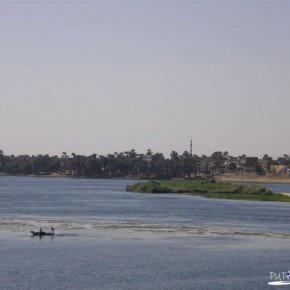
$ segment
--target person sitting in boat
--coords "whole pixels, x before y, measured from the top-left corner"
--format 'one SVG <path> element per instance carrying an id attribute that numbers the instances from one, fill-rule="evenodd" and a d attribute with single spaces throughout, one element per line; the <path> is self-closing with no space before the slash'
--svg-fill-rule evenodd
<path id="1" fill-rule="evenodd" d="M 51 232 L 54 236 L 54 227 L 51 227 Z"/>

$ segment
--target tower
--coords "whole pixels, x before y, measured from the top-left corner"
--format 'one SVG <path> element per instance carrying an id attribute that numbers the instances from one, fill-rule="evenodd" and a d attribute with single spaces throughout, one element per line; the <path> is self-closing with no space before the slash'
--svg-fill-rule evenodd
<path id="1" fill-rule="evenodd" d="M 190 144 L 190 156 L 192 156 L 192 139 L 191 137 Z"/>

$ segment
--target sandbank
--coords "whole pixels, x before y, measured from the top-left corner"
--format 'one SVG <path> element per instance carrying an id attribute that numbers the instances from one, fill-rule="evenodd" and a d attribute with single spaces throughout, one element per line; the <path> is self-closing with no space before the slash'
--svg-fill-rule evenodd
<path id="1" fill-rule="evenodd" d="M 262 175 L 258 175 L 255 173 L 226 173 L 221 175 L 220 175 L 218 179 L 222 181 L 244 182 L 254 182 L 275 183 L 290 183 L 290 179 L 288 175 L 284 174 L 275 174 L 277 175 L 272 174 Z"/>

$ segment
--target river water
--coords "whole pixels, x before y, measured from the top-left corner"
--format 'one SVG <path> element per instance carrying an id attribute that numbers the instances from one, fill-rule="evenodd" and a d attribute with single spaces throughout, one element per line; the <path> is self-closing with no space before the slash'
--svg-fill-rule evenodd
<path id="1" fill-rule="evenodd" d="M 0 177 L 0 290 L 19 289 L 159 289 L 271 289 L 267 282 L 274 281 L 269 272 L 276 274 L 290 270 L 290 203 L 209 199 L 190 195 L 129 193 L 125 191 L 125 186 L 134 182 L 129 180 L 111 180 L 35 177 Z M 32 237 L 29 230 L 48 230 L 53 226 L 58 234 L 53 237 Z M 268 188 L 279 192 L 290 192 L 290 184 L 266 184 Z"/>

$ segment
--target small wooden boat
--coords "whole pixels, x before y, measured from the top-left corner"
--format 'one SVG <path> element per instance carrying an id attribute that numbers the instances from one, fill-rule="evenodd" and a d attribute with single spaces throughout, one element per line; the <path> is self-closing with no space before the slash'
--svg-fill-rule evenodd
<path id="1" fill-rule="evenodd" d="M 32 235 L 37 236 L 45 236 L 46 235 L 53 236 L 54 235 L 53 231 L 52 233 L 48 233 L 43 231 L 40 232 L 30 231 Z"/>

